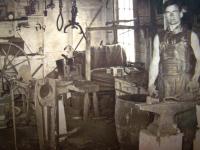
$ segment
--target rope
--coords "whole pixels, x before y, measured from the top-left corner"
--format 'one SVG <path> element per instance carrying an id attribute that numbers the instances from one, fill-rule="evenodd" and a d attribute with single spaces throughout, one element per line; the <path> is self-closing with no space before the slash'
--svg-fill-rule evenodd
<path id="1" fill-rule="evenodd" d="M 57 23 L 56 21 L 57 25 L 57 30 L 60 31 L 62 30 L 64 23 L 64 21 L 62 11 L 63 5 L 62 0 L 59 0 L 59 14 L 57 18 Z M 61 19 L 61 24 L 59 27 L 59 23 Z"/>

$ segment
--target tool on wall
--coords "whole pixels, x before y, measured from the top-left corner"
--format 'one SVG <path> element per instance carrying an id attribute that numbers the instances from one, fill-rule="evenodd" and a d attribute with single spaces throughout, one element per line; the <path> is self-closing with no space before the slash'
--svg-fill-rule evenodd
<path id="1" fill-rule="evenodd" d="M 25 7 L 26 16 L 27 15 L 32 15 L 36 13 L 36 7 L 35 9 L 37 2 L 38 4 L 37 0 L 29 0 L 28 2 L 27 0 L 28 6 Z"/>
<path id="2" fill-rule="evenodd" d="M 30 26 L 28 22 L 19 22 L 21 23 L 17 23 L 16 30 L 17 31 L 21 31 L 22 26 L 24 28 L 30 28 Z"/>
<path id="3" fill-rule="evenodd" d="M 102 10 L 104 6 L 104 2 L 99 8 L 92 19 L 88 27 L 91 27 L 98 16 Z M 82 36 L 78 43 L 77 44 L 75 48 L 75 52 L 81 43 L 84 37 Z M 107 0 L 106 3 L 106 8 L 107 8 L 109 1 L 110 0 Z"/>
<path id="4" fill-rule="evenodd" d="M 71 26 L 73 30 L 75 27 L 75 29 L 79 29 L 80 31 L 80 35 L 81 33 L 86 40 L 86 38 L 85 33 L 84 33 L 82 28 L 80 24 L 76 21 L 77 13 L 78 13 L 78 9 L 76 5 L 76 0 L 72 0 L 72 4 L 71 15 L 71 20 L 69 20 L 69 24 L 64 27 L 64 33 L 68 33 L 66 32 L 67 28 Z"/>
<path id="5" fill-rule="evenodd" d="M 45 17 L 46 15 L 47 17 L 47 0 L 44 1 L 45 10 L 43 12 Z"/>
<path id="6" fill-rule="evenodd" d="M 44 0 L 44 2 L 45 10 L 43 12 L 45 17 L 46 15 L 47 17 L 47 9 L 51 8 L 52 9 L 56 8 L 55 7 L 54 1 L 52 0 L 51 0 L 49 4 L 47 4 L 47 0 Z"/>
<path id="7" fill-rule="evenodd" d="M 63 5 L 62 0 L 59 0 L 59 16 L 58 14 L 56 25 L 57 23 L 57 30 L 60 31 L 62 30 L 64 23 L 64 21 L 62 11 Z M 60 21 L 60 26 L 59 24 Z"/>
<path id="8" fill-rule="evenodd" d="M 10 21 L 14 20 L 16 16 L 15 15 L 15 10 L 11 8 L 10 9 L 10 5 L 14 4 L 13 3 L 9 3 L 4 0 L 1 0 L 0 3 L 0 20 L 2 21 L 7 20 L 5 21 Z"/>
<path id="9" fill-rule="evenodd" d="M 47 6 L 47 10 L 49 8 L 54 9 L 55 7 L 54 1 L 52 0 L 51 0 L 49 4 Z"/>

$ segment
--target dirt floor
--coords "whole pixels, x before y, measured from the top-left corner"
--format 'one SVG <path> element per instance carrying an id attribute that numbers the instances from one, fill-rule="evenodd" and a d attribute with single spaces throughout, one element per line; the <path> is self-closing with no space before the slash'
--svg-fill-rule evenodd
<path id="1" fill-rule="evenodd" d="M 119 148 L 116 133 L 114 121 L 113 119 L 102 119 L 100 120 L 79 121 L 77 120 L 72 122 L 71 125 L 71 126 L 76 127 L 80 127 L 79 131 L 70 137 L 65 141 L 62 143 L 60 148 L 63 150 L 67 149 L 72 150 L 118 150 Z"/>
<path id="2" fill-rule="evenodd" d="M 17 130 L 17 146 L 18 150 L 38 150 L 39 148 L 38 140 L 37 135 L 36 128 L 34 127 L 18 127 Z M 13 130 L 12 128 L 9 128 L 5 129 L 1 129 L 0 132 L 0 150 L 14 150 L 14 141 Z"/>
<path id="3" fill-rule="evenodd" d="M 114 118 L 114 100 L 112 97 L 110 101 L 110 96 L 99 96 L 100 100 L 100 110 L 101 116 L 95 119 L 93 114 L 91 114 L 87 121 L 82 121 L 81 117 L 77 119 L 76 116 L 81 116 L 83 111 L 81 110 L 82 106 L 81 100 L 75 94 L 75 97 L 72 102 L 74 102 L 67 107 L 68 113 L 70 115 L 71 119 L 67 121 L 67 125 L 68 131 L 75 129 L 79 129 L 67 138 L 62 141 L 58 143 L 58 150 L 120 150 L 117 138 L 115 125 Z M 39 150 L 39 142 L 37 132 L 35 114 L 31 112 L 29 121 L 27 122 L 25 119 L 18 117 L 17 122 L 17 134 L 16 132 L 17 140 L 17 150 Z M 0 150 L 14 150 L 14 140 L 12 124 L 9 128 L 4 129 L 0 129 Z M 111 108 L 107 106 L 112 106 Z"/>
<path id="4" fill-rule="evenodd" d="M 59 143 L 59 149 L 62 150 L 118 150 L 119 146 L 117 140 L 114 121 L 113 119 L 97 119 L 95 120 L 91 120 L 87 121 L 77 120 L 71 122 L 71 129 L 75 128 L 79 128 L 79 130 L 75 133 L 63 141 Z M 17 127 L 17 146 L 18 150 L 39 150 L 39 147 L 37 134 L 36 127 L 34 126 L 24 126 L 22 127 Z M 6 129 L 1 129 L 0 132 L 0 150 L 14 150 L 13 128 L 8 128 Z"/>

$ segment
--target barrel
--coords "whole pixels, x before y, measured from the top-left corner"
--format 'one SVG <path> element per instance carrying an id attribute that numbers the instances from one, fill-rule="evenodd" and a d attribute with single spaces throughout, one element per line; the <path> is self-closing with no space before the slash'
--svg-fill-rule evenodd
<path id="1" fill-rule="evenodd" d="M 126 150 L 137 150 L 139 147 L 139 134 L 140 130 L 146 128 L 151 121 L 152 121 L 152 117 L 150 113 L 148 112 L 142 111 L 137 108 L 139 107 L 136 107 L 136 104 L 143 103 L 146 101 L 146 95 L 139 95 L 135 94 L 133 95 L 125 95 L 116 97 L 115 112 L 115 122 L 117 135 L 118 141 L 120 145 L 121 149 Z"/>

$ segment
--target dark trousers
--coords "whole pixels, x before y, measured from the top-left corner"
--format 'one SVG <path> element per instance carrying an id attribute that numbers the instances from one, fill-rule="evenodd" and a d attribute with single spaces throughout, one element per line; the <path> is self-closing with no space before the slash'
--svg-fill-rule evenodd
<path id="1" fill-rule="evenodd" d="M 193 150 L 193 141 L 195 137 L 196 129 L 197 125 L 196 110 L 195 108 L 194 108 L 190 110 L 182 113 L 180 113 L 175 116 L 175 120 L 179 128 L 184 135 L 183 138 L 183 146 L 182 144 L 183 150 Z"/>

